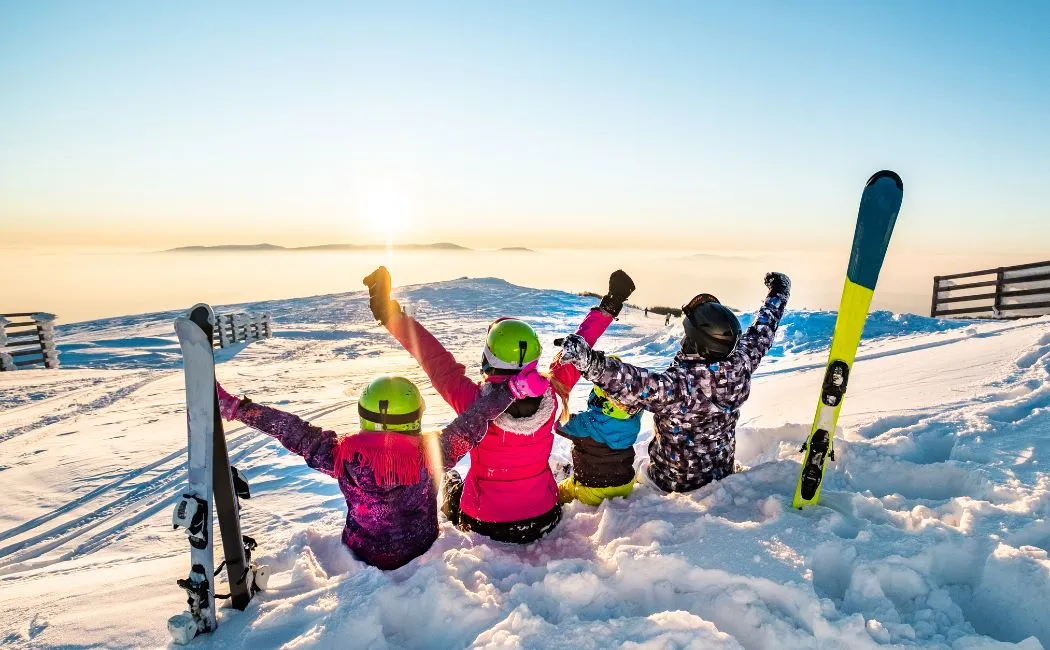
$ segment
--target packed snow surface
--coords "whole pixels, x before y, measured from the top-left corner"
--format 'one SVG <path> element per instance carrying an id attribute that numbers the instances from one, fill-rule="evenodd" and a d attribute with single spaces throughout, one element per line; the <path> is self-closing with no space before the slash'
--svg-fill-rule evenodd
<path id="1" fill-rule="evenodd" d="M 552 535 L 530 546 L 503 545 L 442 523 L 441 537 L 428 553 L 395 572 L 382 572 L 357 561 L 339 542 L 345 507 L 335 481 L 311 470 L 265 435 L 239 426 L 226 426 L 231 457 L 252 484 L 253 498 L 243 504 L 243 529 L 260 541 L 259 559 L 275 570 L 269 586 L 243 613 L 221 608 L 219 630 L 193 645 L 239 648 L 507 648 L 779 648 L 921 646 L 957 648 L 1050 647 L 1050 524 L 1050 319 L 1001 322 L 940 321 L 909 315 L 873 314 L 853 373 L 820 505 L 800 512 L 789 507 L 802 455 L 797 451 L 810 426 L 835 317 L 827 312 L 790 312 L 743 409 L 737 449 L 741 472 L 692 493 L 667 495 L 643 485 L 630 498 L 592 507 L 573 503 Z M 183 609 L 185 597 L 174 583 L 189 571 L 185 534 L 170 528 L 171 507 L 185 480 L 185 418 L 179 353 L 169 313 L 95 321 L 58 328 L 63 369 L 0 373 L 0 643 L 4 648 L 153 647 L 169 644 L 165 620 Z M 218 352 L 217 375 L 227 388 L 338 431 L 356 431 L 355 393 L 376 373 L 404 373 L 425 388 L 427 427 L 438 429 L 453 416 L 411 359 L 368 314 L 366 296 L 360 292 L 237 306 L 274 313 L 274 339 Z M 397 296 L 475 373 L 486 325 L 500 315 L 521 315 L 537 325 L 546 343 L 573 330 L 594 299 L 524 288 L 493 279 L 465 280 L 403 288 Z M 597 346 L 650 369 L 666 367 L 676 350 L 678 327 L 629 309 Z M 653 422 L 647 415 L 638 449 L 643 458 Z M 589 384 L 573 393 L 573 407 L 582 409 Z M 568 458 L 568 447 L 559 439 L 554 460 Z"/>

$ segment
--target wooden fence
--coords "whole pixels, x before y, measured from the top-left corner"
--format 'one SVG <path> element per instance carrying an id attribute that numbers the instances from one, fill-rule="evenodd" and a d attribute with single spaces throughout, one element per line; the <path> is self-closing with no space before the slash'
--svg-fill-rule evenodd
<path id="1" fill-rule="evenodd" d="M 1012 319 L 1050 314 L 1050 261 L 934 277 L 931 310 L 931 316 L 938 317 L 988 318 Z"/>
<path id="2" fill-rule="evenodd" d="M 55 316 L 47 313 L 13 313 L 0 315 L 0 371 L 10 371 L 36 365 L 42 365 L 49 369 L 58 367 L 58 355 L 55 345 L 53 328 Z"/>
<path id="3" fill-rule="evenodd" d="M 272 333 L 271 313 L 252 313 L 238 312 L 236 313 L 216 314 L 216 325 L 214 329 L 214 343 L 224 348 L 230 345 L 241 343 L 247 343 L 271 337 Z"/>

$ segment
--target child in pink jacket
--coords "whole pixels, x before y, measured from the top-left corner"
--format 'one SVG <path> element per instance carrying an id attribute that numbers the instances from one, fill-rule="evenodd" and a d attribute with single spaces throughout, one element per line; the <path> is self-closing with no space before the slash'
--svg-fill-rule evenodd
<path id="1" fill-rule="evenodd" d="M 453 470 L 445 475 L 443 511 L 456 526 L 482 534 L 500 542 L 528 543 L 539 539 L 555 528 L 561 517 L 557 485 L 549 465 L 559 404 L 554 388 L 539 397 L 516 400 L 505 413 L 489 423 L 485 437 L 470 452 L 471 466 L 464 480 Z M 437 391 L 458 415 L 524 366 L 539 357 L 539 341 L 531 327 L 515 319 L 502 319 L 492 324 L 483 357 L 483 379 L 479 384 L 467 376 L 466 369 L 416 320 L 402 313 L 399 304 L 390 298 L 390 275 L 383 266 L 364 280 L 370 291 L 370 306 L 374 315 L 419 363 Z M 597 308 L 590 310 L 576 333 L 592 344 L 604 333 L 635 286 L 624 271 L 616 271 L 610 278 L 610 289 Z M 571 364 L 554 363 L 551 368 L 551 382 L 565 396 L 581 375 Z M 496 350 L 493 335 L 507 329 L 520 332 L 520 357 L 508 358 L 505 350 Z"/>

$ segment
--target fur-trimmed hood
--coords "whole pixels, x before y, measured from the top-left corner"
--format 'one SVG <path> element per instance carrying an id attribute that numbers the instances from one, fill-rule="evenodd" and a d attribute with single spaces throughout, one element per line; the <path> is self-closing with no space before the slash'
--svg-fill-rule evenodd
<path id="1" fill-rule="evenodd" d="M 535 413 L 527 417 L 515 417 L 505 412 L 492 421 L 494 425 L 507 432 L 519 435 L 532 435 L 550 420 L 557 408 L 557 400 L 554 395 L 553 390 L 549 388 L 543 396 Z M 493 384 L 483 383 L 481 389 L 483 395 L 492 389 Z"/>

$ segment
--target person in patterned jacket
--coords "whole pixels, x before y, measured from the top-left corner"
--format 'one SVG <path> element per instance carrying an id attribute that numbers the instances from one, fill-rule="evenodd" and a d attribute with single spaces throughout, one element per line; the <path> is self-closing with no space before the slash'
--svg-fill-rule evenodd
<path id="1" fill-rule="evenodd" d="M 571 335 L 562 342 L 561 361 L 571 363 L 581 371 L 582 377 L 602 388 L 608 395 L 628 408 L 645 408 L 654 414 L 655 434 L 648 448 L 650 459 L 646 472 L 648 479 L 663 491 L 687 493 L 734 472 L 735 446 L 735 428 L 740 416 L 740 408 L 750 395 L 751 376 L 771 346 L 790 294 L 790 279 L 782 273 L 770 272 L 764 280 L 769 292 L 753 323 L 743 335 L 737 317 L 709 294 L 700 294 L 683 308 L 685 335 L 679 352 L 670 366 L 661 372 L 638 368 L 594 350 L 579 336 Z"/>

